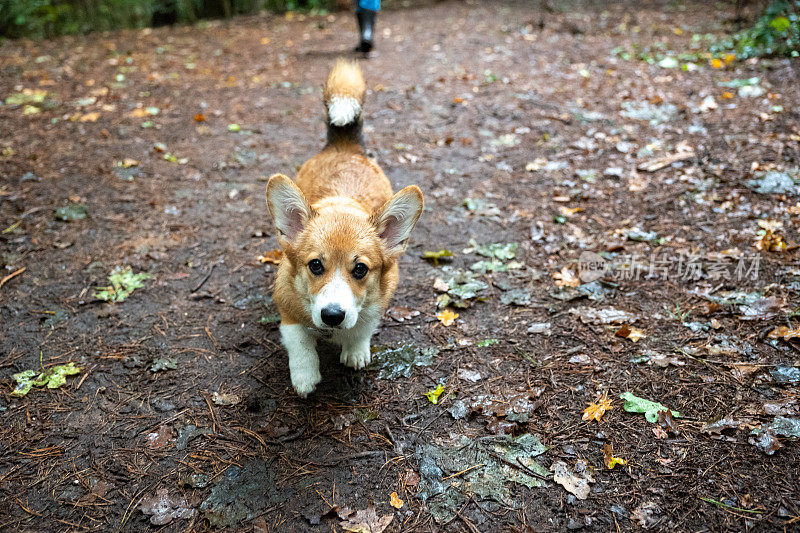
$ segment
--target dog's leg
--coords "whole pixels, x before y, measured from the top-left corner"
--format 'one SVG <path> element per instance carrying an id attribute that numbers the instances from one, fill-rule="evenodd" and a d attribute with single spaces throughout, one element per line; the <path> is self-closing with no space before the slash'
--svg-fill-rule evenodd
<path id="1" fill-rule="evenodd" d="M 380 320 L 379 316 L 369 316 L 360 320 L 355 327 L 341 335 L 340 340 L 342 347 L 340 362 L 345 365 L 358 370 L 367 366 L 371 361 L 370 340 L 376 329 Z"/>
<path id="2" fill-rule="evenodd" d="M 282 341 L 288 353 L 291 382 L 298 395 L 304 399 L 309 393 L 313 392 L 316 386 L 321 380 L 318 355 L 316 351 L 316 339 L 307 332 L 304 326 L 297 324 L 280 326 Z"/>

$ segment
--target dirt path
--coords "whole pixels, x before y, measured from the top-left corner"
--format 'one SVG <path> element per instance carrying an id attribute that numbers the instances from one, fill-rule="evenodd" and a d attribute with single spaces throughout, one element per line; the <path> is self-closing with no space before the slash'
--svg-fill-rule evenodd
<path id="1" fill-rule="evenodd" d="M 257 258 L 276 246 L 264 204 L 265 178 L 276 172 L 289 173 L 323 143 L 320 87 L 328 66 L 354 44 L 351 15 L 239 18 L 232 23 L 68 38 L 42 43 L 13 42 L 0 45 L 0 96 L 17 95 L 0 108 L 0 246 L 5 276 L 26 269 L 0 286 L 0 414 L 0 531 L 185 529 L 332 530 L 363 520 L 387 531 L 611 530 L 792 529 L 800 514 L 798 427 L 798 346 L 771 334 L 779 326 L 795 327 L 798 302 L 796 169 L 800 161 L 800 79 L 796 60 L 684 70 L 625 57 L 641 48 L 688 51 L 694 35 L 720 30 L 723 13 L 665 2 L 651 9 L 585 7 L 576 12 L 541 10 L 537 4 L 447 3 L 381 14 L 378 52 L 363 65 L 369 81 L 367 145 L 397 187 L 418 183 L 426 196 L 426 209 L 402 266 L 395 306 L 374 340 L 387 364 L 353 373 L 326 351 L 321 389 L 306 402 L 293 395 L 268 292 L 276 267 Z M 14 373 L 73 362 L 81 369 L 58 388 L 34 387 L 24 397 L 11 397 Z M 93 296 L 116 265 L 152 275 L 122 303 L 102 303 Z M 435 318 L 445 281 L 453 304 L 463 297 L 464 272 L 480 261 L 491 271 L 472 280 L 477 294 L 449 328 Z M 618 396 L 626 392 L 666 405 L 680 416 L 629 414 Z M 614 269 L 584 278 L 581 286 L 573 266 L 584 250 Z M 583 409 L 606 393 L 614 407 L 597 421 L 582 421 Z M 768 228 L 791 246 L 784 252 L 758 250 L 753 244 L 780 247 L 759 237 Z M 456 254 L 451 262 L 433 266 L 419 254 L 444 248 Z M 786 186 L 780 195 L 752 191 L 763 176 Z M 519 243 L 512 257 L 505 253 L 479 248 L 489 243 Z M 603 464 L 607 445 L 628 464 L 609 469 Z M 665 156 L 676 162 L 651 172 L 636 168 Z M 718 82 L 759 77 L 750 88 L 720 86 Z M 439 384 L 445 389 L 435 405 L 423 395 Z M 393 491 L 404 503 L 398 510 L 389 505 Z"/>

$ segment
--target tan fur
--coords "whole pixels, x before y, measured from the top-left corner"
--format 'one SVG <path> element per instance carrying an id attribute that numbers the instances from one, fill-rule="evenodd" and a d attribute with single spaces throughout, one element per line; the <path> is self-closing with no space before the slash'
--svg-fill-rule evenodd
<path id="1" fill-rule="evenodd" d="M 328 77 L 327 83 L 324 88 L 323 97 L 326 103 L 333 95 L 354 97 L 361 104 L 363 104 L 366 88 L 362 72 L 356 63 L 350 62 L 340 58 L 335 64 Z"/>
<path id="2" fill-rule="evenodd" d="M 369 266 L 369 273 L 361 280 L 348 276 L 347 281 L 355 297 L 379 305 L 381 310 L 386 308 L 398 282 L 397 253 L 389 253 L 377 232 L 376 221 L 393 195 L 389 181 L 377 163 L 367 157 L 359 144 L 353 140 L 329 146 L 306 162 L 299 171 L 294 182 L 310 208 L 311 215 L 303 230 L 294 241 L 278 237 L 285 252 L 279 267 L 274 289 L 274 300 L 281 315 L 282 325 L 301 324 L 310 328 L 314 325 L 306 309 L 310 296 L 317 294 L 337 270 L 348 274 L 359 261 Z M 362 102 L 365 91 L 363 76 L 357 65 L 339 60 L 331 73 L 325 87 L 325 98 L 335 95 L 352 96 Z M 322 276 L 311 274 L 307 265 L 311 259 L 321 259 L 327 268 Z M 282 175 L 274 175 L 268 185 L 268 198 L 272 187 L 285 186 L 288 179 Z M 418 187 L 412 186 L 400 192 L 415 195 L 422 206 L 422 194 Z"/>

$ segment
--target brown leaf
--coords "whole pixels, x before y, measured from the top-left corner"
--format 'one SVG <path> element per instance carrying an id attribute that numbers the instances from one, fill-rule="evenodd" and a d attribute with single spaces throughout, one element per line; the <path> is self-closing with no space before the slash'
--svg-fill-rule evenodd
<path id="1" fill-rule="evenodd" d="M 266 263 L 275 264 L 279 264 L 281 259 L 283 255 L 282 251 L 278 249 L 272 249 L 274 250 L 264 252 L 263 255 L 258 256 L 258 260 L 263 264 L 268 264 Z"/>
<path id="2" fill-rule="evenodd" d="M 628 463 L 625 460 L 621 458 L 613 456 L 613 448 L 611 443 L 605 443 L 604 448 L 604 463 L 607 469 L 613 469 L 617 465 L 624 465 Z"/>
<path id="3" fill-rule="evenodd" d="M 678 429 L 673 417 L 669 410 L 663 410 L 658 412 L 657 424 L 668 432 L 670 432 L 676 435 L 678 434 Z"/>
<path id="4" fill-rule="evenodd" d="M 158 430 L 159 431 L 147 434 L 146 438 L 146 442 L 149 448 L 154 449 L 161 449 L 167 446 L 172 441 L 172 429 L 167 425 L 161 425 Z"/>
<path id="5" fill-rule="evenodd" d="M 771 338 L 787 340 L 794 338 L 800 338 L 800 326 L 795 328 L 791 329 L 786 326 L 781 326 L 770 332 L 768 336 Z"/>
<path id="6" fill-rule="evenodd" d="M 628 338 L 630 340 L 635 343 L 636 342 L 645 336 L 642 330 L 640 330 L 627 324 L 623 324 L 621 328 L 617 332 L 616 330 L 615 336 L 624 338 Z"/>
<path id="7" fill-rule="evenodd" d="M 385 314 L 397 322 L 403 322 L 420 315 L 420 311 L 407 307 L 390 307 Z"/>

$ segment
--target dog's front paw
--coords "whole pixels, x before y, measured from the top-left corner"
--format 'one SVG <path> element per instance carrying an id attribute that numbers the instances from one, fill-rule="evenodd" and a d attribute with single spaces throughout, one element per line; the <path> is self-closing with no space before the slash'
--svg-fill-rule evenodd
<path id="1" fill-rule="evenodd" d="M 364 343 L 353 346 L 343 346 L 340 359 L 340 362 L 345 365 L 358 370 L 363 368 L 370 364 L 371 360 L 371 353 L 369 343 Z"/>
<path id="2" fill-rule="evenodd" d="M 321 375 L 318 369 L 312 368 L 307 368 L 303 369 L 291 370 L 291 382 L 297 394 L 302 398 L 306 398 L 310 393 L 314 391 L 316 386 L 321 380 Z"/>

